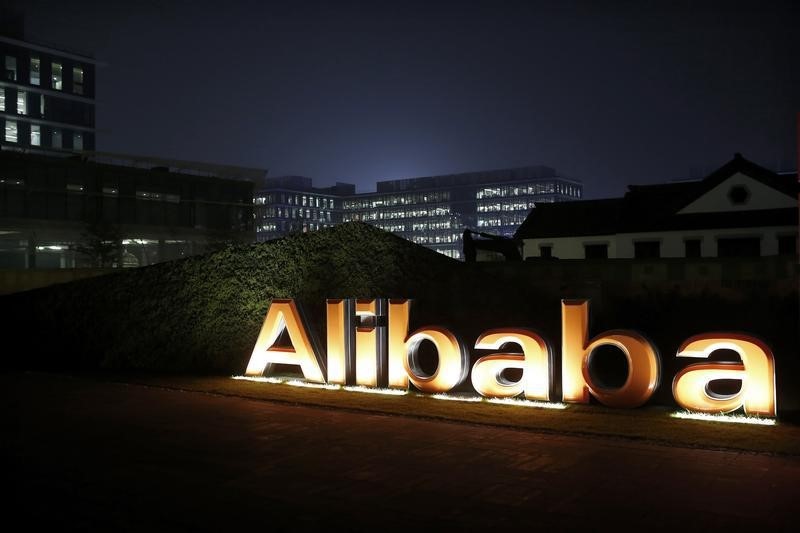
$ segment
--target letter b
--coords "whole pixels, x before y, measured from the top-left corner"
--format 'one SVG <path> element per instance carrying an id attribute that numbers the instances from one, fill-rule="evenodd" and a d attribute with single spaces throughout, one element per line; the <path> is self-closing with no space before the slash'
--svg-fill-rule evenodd
<path id="1" fill-rule="evenodd" d="M 562 377 L 564 402 L 588 403 L 590 394 L 603 404 L 612 407 L 637 407 L 645 403 L 653 393 L 658 385 L 660 377 L 660 361 L 657 350 L 641 335 L 633 331 L 621 330 L 609 330 L 588 341 L 589 300 L 562 300 Z M 591 357 L 594 350 L 605 345 L 614 346 L 624 353 L 629 367 L 627 379 L 621 387 L 614 389 L 603 388 L 594 382 L 589 371 Z"/>

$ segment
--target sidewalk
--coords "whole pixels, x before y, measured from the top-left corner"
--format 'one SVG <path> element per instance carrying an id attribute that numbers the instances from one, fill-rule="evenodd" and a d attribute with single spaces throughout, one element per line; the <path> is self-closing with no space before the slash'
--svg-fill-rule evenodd
<path id="1" fill-rule="evenodd" d="M 222 530 L 255 527 L 272 530 L 293 530 L 314 526 L 350 530 L 400 530 L 441 528 L 471 530 L 502 527 L 615 528 L 620 525 L 662 529 L 714 527 L 789 529 L 796 512 L 796 486 L 800 478 L 800 458 L 658 446 L 616 439 L 547 435 L 495 427 L 341 411 L 47 375 L 9 374 L 0 376 L 4 393 L 3 418 L 12 425 L 3 453 L 9 485 L 15 488 L 10 511 L 23 518 L 26 525 L 57 525 L 60 529 L 169 530 Z"/>

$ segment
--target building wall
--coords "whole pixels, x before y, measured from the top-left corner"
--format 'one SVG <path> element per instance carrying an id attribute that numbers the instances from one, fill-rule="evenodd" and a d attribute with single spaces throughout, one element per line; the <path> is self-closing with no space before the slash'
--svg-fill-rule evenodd
<path id="1" fill-rule="evenodd" d="M 680 210 L 681 214 L 704 213 L 733 211 L 745 211 L 782 208 L 791 208 L 796 206 L 795 200 L 780 192 L 740 172 L 735 174 L 712 189 L 696 200 Z M 735 188 L 740 188 L 747 196 L 737 199 L 735 194 L 732 194 Z"/>
<path id="2" fill-rule="evenodd" d="M 271 189 L 257 193 L 254 200 L 255 204 L 256 230 L 257 240 L 261 242 L 281 237 L 291 233 L 312 231 L 332 226 L 341 222 L 341 199 L 334 196 L 307 191 L 300 191 L 285 189 Z"/>
<path id="3" fill-rule="evenodd" d="M 0 65 L 3 69 L 3 75 L 0 79 L 0 117 L 4 129 L 0 133 L 0 147 L 7 148 L 77 151 L 95 149 L 95 62 L 92 58 L 50 48 L 7 37 L 0 36 Z"/>
<path id="4" fill-rule="evenodd" d="M 106 266 L 94 264 L 80 248 L 101 248 L 102 243 L 116 243 L 119 247 L 116 265 L 140 266 L 199 253 L 227 242 L 250 242 L 254 239 L 253 220 L 252 182 L 181 174 L 159 169 L 144 169 L 92 163 L 77 157 L 68 158 L 0 151 L 0 268 L 69 268 L 85 266 Z"/>
<path id="5" fill-rule="evenodd" d="M 608 244 L 608 258 L 635 258 L 635 243 L 639 241 L 656 241 L 660 243 L 660 257 L 675 258 L 686 257 L 686 239 L 699 239 L 701 244 L 701 257 L 718 257 L 718 239 L 723 238 L 759 238 L 761 256 L 778 256 L 779 237 L 797 236 L 797 228 L 790 226 L 775 226 L 760 228 L 738 228 L 648 233 L 633 233 L 597 236 L 582 236 L 557 238 L 527 239 L 523 240 L 523 259 L 541 257 L 541 246 L 552 246 L 552 256 L 561 259 L 585 259 L 585 244 Z"/>

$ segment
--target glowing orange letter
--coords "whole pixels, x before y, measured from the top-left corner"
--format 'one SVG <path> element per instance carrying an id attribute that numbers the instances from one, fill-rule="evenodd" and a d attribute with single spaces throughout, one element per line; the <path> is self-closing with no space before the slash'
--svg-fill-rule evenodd
<path id="1" fill-rule="evenodd" d="M 590 394 L 603 404 L 613 407 L 637 407 L 645 403 L 653 393 L 658 385 L 660 376 L 660 361 L 657 351 L 645 338 L 636 332 L 621 330 L 614 330 L 602 333 L 588 342 L 589 304 L 587 300 L 562 300 L 562 369 L 563 399 L 568 402 L 588 403 Z M 594 350 L 603 345 L 615 346 L 623 352 L 627 359 L 629 370 L 625 383 L 619 389 L 604 389 L 593 383 L 589 371 L 590 359 Z"/>
<path id="2" fill-rule="evenodd" d="M 547 343 L 535 332 L 524 329 L 499 329 L 485 332 L 476 340 L 475 349 L 499 349 L 507 343 L 518 344 L 522 349 L 522 354 L 514 353 L 493 354 L 480 358 L 473 366 L 471 378 L 473 386 L 479 394 L 489 397 L 514 397 L 524 392 L 526 399 L 549 401 L 551 361 L 551 351 Z M 522 369 L 522 378 L 516 382 L 511 382 L 502 376 L 503 371 L 510 368 Z"/>
<path id="3" fill-rule="evenodd" d="M 294 365 L 299 365 L 305 378 L 310 381 L 324 383 L 325 381 L 320 361 L 301 318 L 300 313 L 294 301 L 290 299 L 274 299 L 270 305 L 245 373 L 249 376 L 263 375 L 270 364 L 275 363 Z M 275 343 L 284 330 L 286 330 L 293 347 L 275 347 Z"/>
<path id="4" fill-rule="evenodd" d="M 373 324 L 369 326 L 356 326 L 355 344 L 356 384 L 361 385 L 375 387 L 379 385 L 379 376 L 384 373 L 386 333 L 385 326 L 378 325 L 378 317 L 385 316 L 385 300 L 381 299 L 356 300 L 355 311 L 357 317 L 372 318 Z"/>
<path id="5" fill-rule="evenodd" d="M 708 333 L 690 338 L 680 347 L 677 357 L 708 358 L 712 352 L 722 349 L 732 350 L 738 353 L 742 362 L 708 362 L 689 365 L 676 375 L 673 382 L 673 394 L 676 401 L 680 406 L 688 410 L 712 413 L 723 413 L 733 411 L 744 405 L 745 413 L 775 417 L 777 411 L 776 404 L 775 371 L 774 357 L 769 347 L 759 340 L 743 334 L 719 333 Z M 730 379 L 741 380 L 741 389 L 737 393 L 729 395 L 714 394 L 708 387 L 710 382 L 721 379 Z"/>
<path id="6" fill-rule="evenodd" d="M 327 360 L 328 382 L 343 385 L 347 383 L 347 376 L 352 374 L 352 363 L 353 329 L 352 321 L 353 311 L 352 300 L 346 299 L 330 299 L 326 301 L 327 313 Z"/>
<path id="7" fill-rule="evenodd" d="M 392 388 L 407 389 L 409 381 L 404 362 L 406 358 L 406 337 L 408 333 L 411 300 L 399 300 L 391 299 L 388 305 L 388 386 Z"/>
<path id="8" fill-rule="evenodd" d="M 447 392 L 463 381 L 468 371 L 468 355 L 461 342 L 448 330 L 437 326 L 432 326 L 419 329 L 410 335 L 405 343 L 403 363 L 409 380 L 422 392 L 439 393 Z M 420 344 L 426 340 L 432 342 L 437 349 L 439 362 L 436 370 L 430 377 L 423 374 L 418 361 L 418 353 Z"/>

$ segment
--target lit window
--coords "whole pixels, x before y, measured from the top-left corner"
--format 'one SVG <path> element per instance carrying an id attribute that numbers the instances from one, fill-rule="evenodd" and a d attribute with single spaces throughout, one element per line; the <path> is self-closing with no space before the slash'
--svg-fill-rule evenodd
<path id="1" fill-rule="evenodd" d="M 160 200 L 161 195 L 159 193 L 148 191 L 142 191 L 136 190 L 136 196 L 141 199 L 152 200 Z"/>
<path id="2" fill-rule="evenodd" d="M 45 96 L 43 95 L 39 95 L 40 111 L 40 116 L 44 118 L 45 112 Z"/>
<path id="3" fill-rule="evenodd" d="M 10 56 L 5 56 L 5 70 L 6 74 L 5 79 L 13 81 L 17 81 L 17 66 L 16 57 Z"/>
<path id="4" fill-rule="evenodd" d="M 84 72 L 82 68 L 78 67 L 73 67 L 72 71 L 73 73 L 73 92 L 76 94 L 84 94 Z"/>
<path id="5" fill-rule="evenodd" d="M 52 133 L 51 142 L 53 148 L 61 149 L 63 145 L 62 138 L 62 134 L 61 130 L 57 129 L 53 129 Z"/>
<path id="6" fill-rule="evenodd" d="M 33 85 L 40 85 L 40 78 L 41 62 L 38 57 L 31 57 L 30 62 L 30 83 Z"/>
<path id="7" fill-rule="evenodd" d="M 5 111 L 5 88 L 1 87 L 0 88 L 0 111 Z"/>
<path id="8" fill-rule="evenodd" d="M 53 62 L 51 70 L 51 85 L 53 89 L 58 90 L 62 90 L 63 82 L 63 69 L 61 64 Z"/>
<path id="9" fill-rule="evenodd" d="M 24 91 L 17 91 L 17 113 L 23 115 L 27 115 L 27 93 Z"/>
<path id="10" fill-rule="evenodd" d="M 83 138 L 82 134 L 78 133 L 74 133 L 73 136 L 73 149 L 77 151 L 78 150 L 83 150 Z"/>
<path id="11" fill-rule="evenodd" d="M 6 120 L 5 125 L 5 140 L 8 142 L 12 142 L 16 143 L 18 140 L 17 122 L 12 120 Z"/>
<path id="12" fill-rule="evenodd" d="M 30 132 L 30 144 L 33 146 L 41 146 L 41 129 L 40 125 L 32 124 Z"/>

